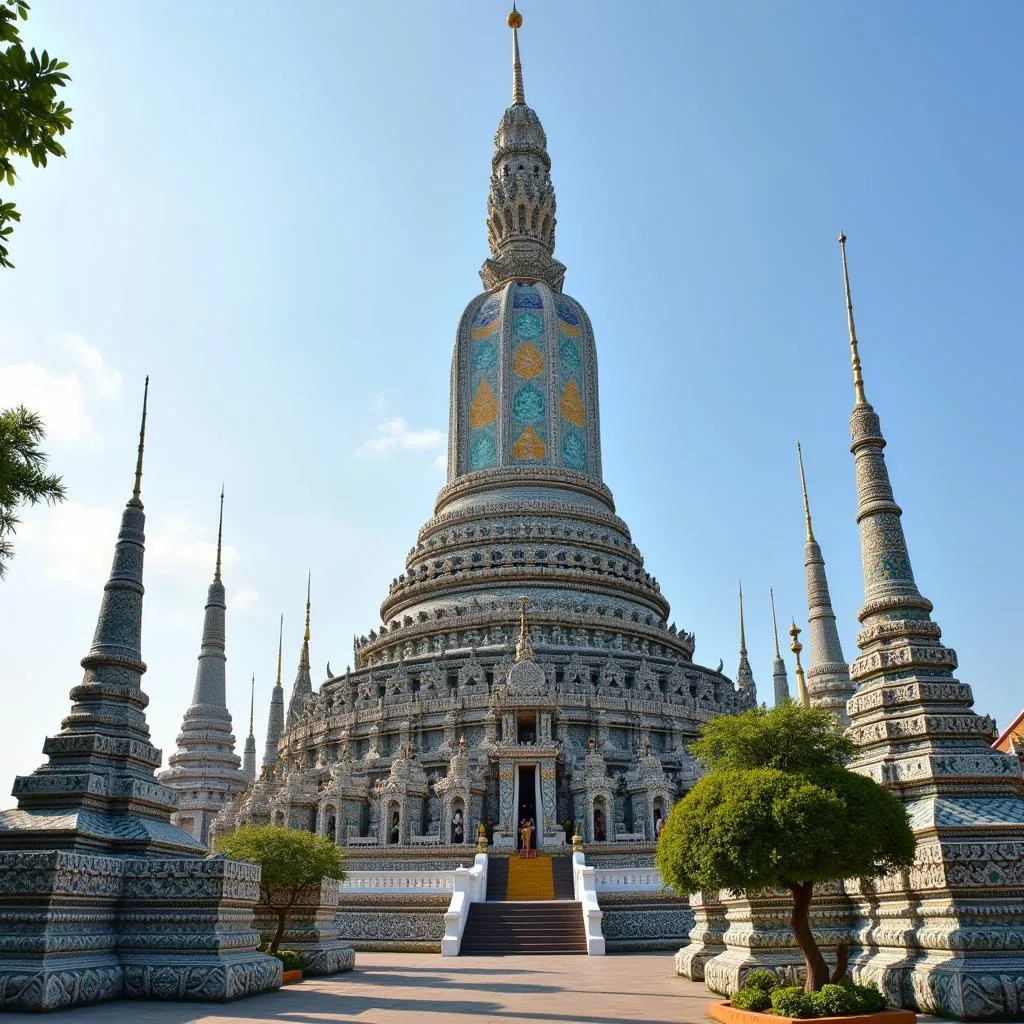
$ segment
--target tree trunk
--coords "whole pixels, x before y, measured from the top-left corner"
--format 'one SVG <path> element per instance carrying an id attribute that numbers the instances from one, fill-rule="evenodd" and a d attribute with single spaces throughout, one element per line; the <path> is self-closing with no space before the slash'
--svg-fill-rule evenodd
<path id="1" fill-rule="evenodd" d="M 799 948 L 804 958 L 806 969 L 805 991 L 810 992 L 817 991 L 829 981 L 828 967 L 816 943 L 809 922 L 809 912 L 813 895 L 813 882 L 789 885 L 793 898 L 791 925 Z"/>
<path id="2" fill-rule="evenodd" d="M 837 948 L 837 962 L 836 967 L 831 976 L 831 983 L 838 983 L 847 975 L 848 965 L 849 943 L 841 942 Z"/>
<path id="3" fill-rule="evenodd" d="M 287 909 L 277 910 L 278 918 L 278 923 L 277 928 L 269 947 L 269 953 L 274 954 L 278 951 L 280 943 L 283 937 L 288 913 Z"/>

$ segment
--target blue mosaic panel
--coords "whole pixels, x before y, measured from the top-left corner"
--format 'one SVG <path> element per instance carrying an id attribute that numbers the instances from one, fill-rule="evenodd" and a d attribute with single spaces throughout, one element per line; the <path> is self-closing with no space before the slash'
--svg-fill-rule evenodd
<path id="1" fill-rule="evenodd" d="M 587 423 L 591 398 L 587 393 L 584 381 L 581 352 L 576 338 L 581 334 L 581 318 L 571 302 L 562 296 L 557 296 L 555 301 L 558 317 L 559 343 L 559 377 L 560 411 L 562 435 L 560 456 L 564 466 L 577 471 L 586 472 L 588 468 Z"/>
<path id="2" fill-rule="evenodd" d="M 513 323 L 513 352 L 511 361 L 513 374 L 511 429 L 513 462 L 546 463 L 551 461 L 547 415 L 548 364 L 547 347 L 543 340 L 544 330 L 543 303 L 539 290 L 533 285 L 515 285 L 512 297 Z"/>
<path id="3" fill-rule="evenodd" d="M 469 401 L 466 408 L 467 421 L 463 426 L 467 439 L 467 468 L 471 471 L 497 466 L 497 427 L 500 411 L 498 380 L 499 344 L 499 301 L 497 296 L 490 296 L 483 301 L 472 319 L 470 327 L 469 380 Z"/>

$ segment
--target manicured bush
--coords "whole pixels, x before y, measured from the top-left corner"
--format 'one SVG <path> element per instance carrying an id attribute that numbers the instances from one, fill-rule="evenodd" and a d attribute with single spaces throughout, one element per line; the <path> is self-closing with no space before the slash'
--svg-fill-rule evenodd
<path id="1" fill-rule="evenodd" d="M 743 987 L 735 992 L 731 998 L 731 1005 L 736 1008 L 758 1012 L 770 1009 L 772 1002 L 770 994 L 762 989 L 754 987 Z"/>
<path id="2" fill-rule="evenodd" d="M 292 950 L 278 950 L 276 953 L 270 954 L 275 956 L 281 960 L 284 971 L 303 970 L 304 962 L 301 954 Z"/>
<path id="3" fill-rule="evenodd" d="M 772 1012 L 779 1016 L 794 1018 L 806 1018 L 816 1016 L 808 995 L 801 986 L 789 986 L 789 987 L 777 988 L 771 993 L 771 1002 Z"/>
<path id="4" fill-rule="evenodd" d="M 762 968 L 750 972 L 743 980 L 743 988 L 754 988 L 769 993 L 780 986 L 777 975 L 773 971 Z"/>
<path id="5" fill-rule="evenodd" d="M 812 993 L 809 997 L 816 1016 L 826 1017 L 831 1016 L 839 1016 L 859 1012 L 859 1006 L 856 994 L 849 988 L 836 984 L 826 984 L 819 991 Z"/>
<path id="6" fill-rule="evenodd" d="M 882 993 L 873 985 L 852 985 L 849 990 L 854 999 L 855 1012 L 862 1013 L 877 1013 L 887 1008 L 888 1002 Z"/>

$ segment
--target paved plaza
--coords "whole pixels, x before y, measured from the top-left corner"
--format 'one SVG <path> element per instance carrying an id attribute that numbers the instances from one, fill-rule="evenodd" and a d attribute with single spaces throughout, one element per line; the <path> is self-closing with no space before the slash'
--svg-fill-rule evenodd
<path id="1" fill-rule="evenodd" d="M 710 996 L 704 986 L 675 976 L 671 953 L 607 956 L 524 956 L 443 958 L 436 954 L 358 953 L 355 971 L 327 979 L 310 979 L 275 992 L 227 1004 L 117 1002 L 60 1012 L 48 1017 L 58 1024 L 224 1024 L 229 1022 L 307 1024 L 480 1024 L 612 1024 L 687 1024 L 708 1021 L 704 1010 Z M 3 1021 L 40 1021 L 38 1014 L 6 1014 Z"/>

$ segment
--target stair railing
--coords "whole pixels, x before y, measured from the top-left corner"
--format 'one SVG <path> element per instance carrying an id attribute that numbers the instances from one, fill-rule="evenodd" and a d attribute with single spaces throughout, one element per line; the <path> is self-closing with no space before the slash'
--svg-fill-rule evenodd
<path id="1" fill-rule="evenodd" d="M 588 956 L 598 956 L 605 955 L 605 940 L 603 936 L 601 923 L 603 915 L 598 903 L 594 867 L 585 865 L 585 856 L 583 852 L 575 852 L 572 856 L 574 892 L 574 897 L 581 905 Z"/>
<path id="2" fill-rule="evenodd" d="M 484 901 L 486 897 L 488 857 L 485 853 L 477 853 L 472 868 L 458 867 L 453 872 L 453 893 L 449 907 L 444 916 L 445 932 L 441 942 L 441 956 L 458 956 L 471 903 Z"/>

